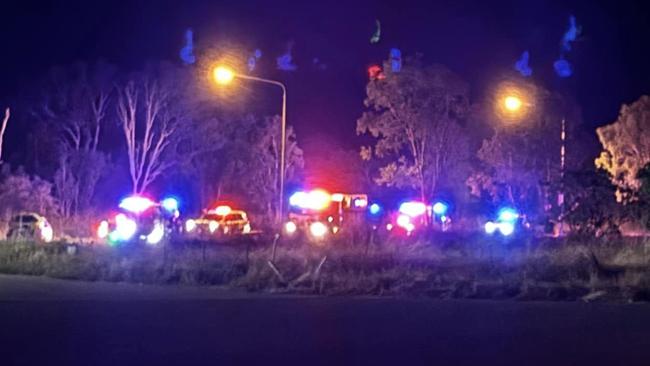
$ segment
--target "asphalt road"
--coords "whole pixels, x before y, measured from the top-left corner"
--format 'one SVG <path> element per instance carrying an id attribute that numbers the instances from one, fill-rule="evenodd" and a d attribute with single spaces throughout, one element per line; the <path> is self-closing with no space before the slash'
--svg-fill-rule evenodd
<path id="1" fill-rule="evenodd" d="M 370 365 L 567 365 L 650 365 L 650 304 L 563 303 L 496 301 L 451 301 L 405 300 L 382 298 L 334 298 L 255 295 L 212 288 L 189 288 L 77 282 L 18 276 L 0 276 L 0 365 L 229 365 L 233 364 Z"/>

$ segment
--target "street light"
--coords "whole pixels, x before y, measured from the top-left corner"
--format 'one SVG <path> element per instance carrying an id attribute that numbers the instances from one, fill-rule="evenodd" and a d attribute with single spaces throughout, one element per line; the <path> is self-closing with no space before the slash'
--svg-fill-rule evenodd
<path id="1" fill-rule="evenodd" d="M 214 68 L 213 73 L 213 77 L 214 79 L 218 84 L 225 85 L 229 84 L 234 78 L 235 74 L 232 69 L 223 66 L 219 66 Z"/>
<path id="2" fill-rule="evenodd" d="M 512 82 L 503 82 L 497 86 L 495 93 L 495 108 L 499 119 L 505 122 L 522 122 L 534 109 L 537 97 L 535 88 L 531 85 Z"/>
<path id="3" fill-rule="evenodd" d="M 513 112 L 518 112 L 521 108 L 523 104 L 522 100 L 518 96 L 514 96 L 510 95 L 511 96 L 506 96 L 504 100 L 504 106 L 508 111 Z"/>
<path id="4" fill-rule="evenodd" d="M 278 81 L 241 74 L 237 73 L 231 68 L 224 66 L 216 66 L 212 72 L 212 77 L 217 84 L 226 85 L 230 83 L 236 78 L 264 83 L 274 85 L 280 87 L 283 93 L 282 102 L 281 125 L 280 171 L 279 211 L 279 221 L 283 218 L 284 196 L 285 162 L 286 138 L 286 105 L 287 95 L 286 86 L 282 83 Z"/>

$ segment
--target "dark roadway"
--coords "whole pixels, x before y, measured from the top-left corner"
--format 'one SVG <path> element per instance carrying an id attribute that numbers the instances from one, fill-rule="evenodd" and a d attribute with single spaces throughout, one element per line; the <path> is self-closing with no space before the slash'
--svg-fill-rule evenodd
<path id="1" fill-rule="evenodd" d="M 371 365 L 383 364 L 400 365 L 424 364 L 432 365 L 650 365 L 650 304 L 603 304 L 495 301 L 456 301 L 402 300 L 383 298 L 306 297 L 254 295 L 211 288 L 188 288 L 76 282 L 17 276 L 0 276 L 0 365 L 228 365 L 232 364 Z"/>

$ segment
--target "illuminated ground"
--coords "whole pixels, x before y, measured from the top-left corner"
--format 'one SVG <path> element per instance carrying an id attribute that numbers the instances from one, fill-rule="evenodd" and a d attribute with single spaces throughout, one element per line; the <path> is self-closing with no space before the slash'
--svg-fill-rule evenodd
<path id="1" fill-rule="evenodd" d="M 318 365 L 376 364 L 557 365 L 646 364 L 650 353 L 650 304 L 603 304 L 495 301 L 437 301 L 331 297 L 327 298 L 256 295 L 215 289 L 144 286 L 139 285 L 77 282 L 18 276 L 0 276 L 0 365 L 40 364 L 99 365 L 284 364 Z"/>

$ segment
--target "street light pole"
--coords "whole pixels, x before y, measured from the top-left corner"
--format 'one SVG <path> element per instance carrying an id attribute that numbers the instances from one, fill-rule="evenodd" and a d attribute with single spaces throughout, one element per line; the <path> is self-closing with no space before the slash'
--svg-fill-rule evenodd
<path id="1" fill-rule="evenodd" d="M 282 102 L 281 127 L 281 136 L 280 159 L 280 169 L 279 206 L 279 210 L 277 219 L 280 223 L 283 216 L 284 202 L 284 191 L 285 169 L 286 136 L 286 108 L 287 94 L 286 87 L 283 83 L 273 80 L 246 75 L 238 74 L 234 74 L 234 77 L 242 79 L 260 82 L 277 86 L 281 88 L 283 93 Z"/>
<path id="2" fill-rule="evenodd" d="M 559 229 L 559 235 L 563 236 L 564 226 L 563 222 L 564 218 L 564 198 L 565 185 L 564 181 L 565 171 L 565 164 L 566 142 L 566 121 L 564 116 L 561 121 L 561 137 L 560 160 L 560 191 L 558 195 L 558 205 L 560 206 Z"/>

